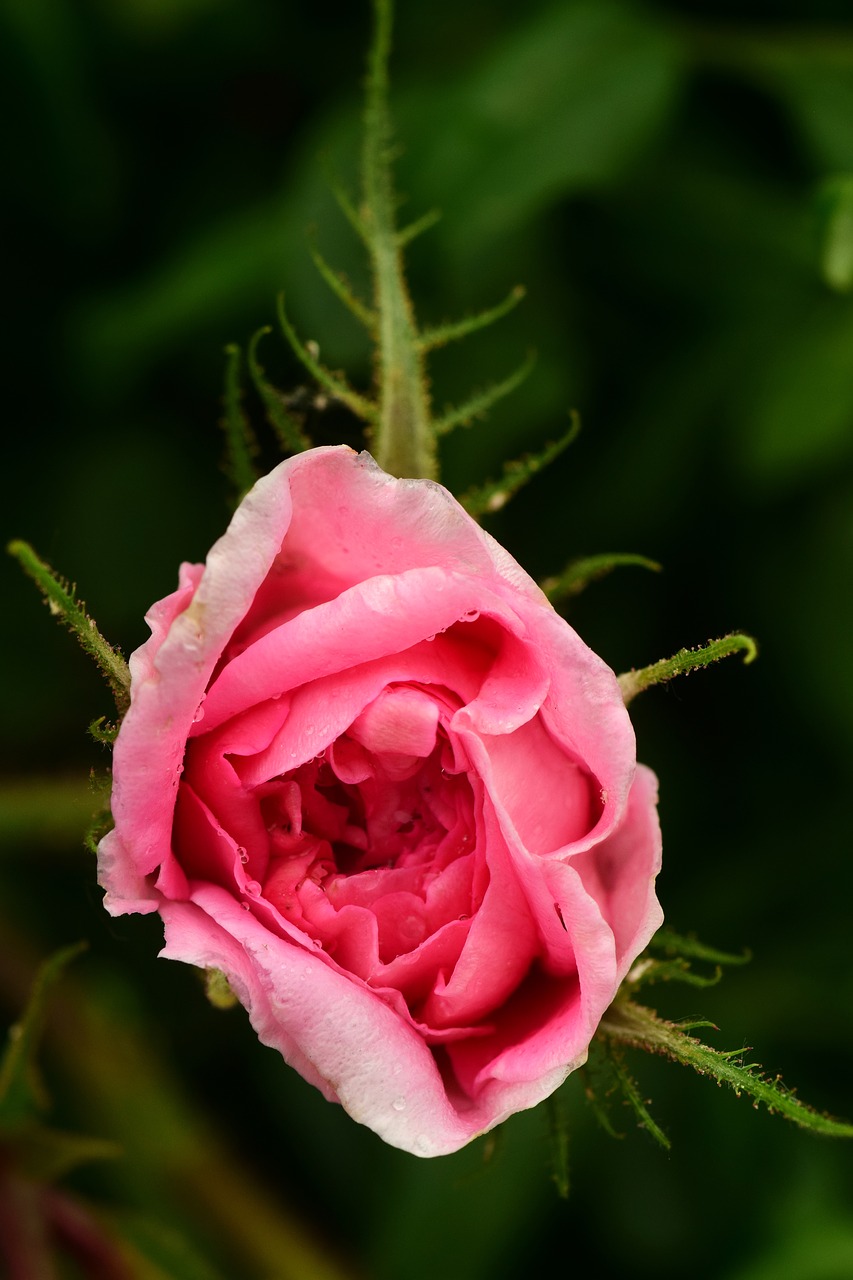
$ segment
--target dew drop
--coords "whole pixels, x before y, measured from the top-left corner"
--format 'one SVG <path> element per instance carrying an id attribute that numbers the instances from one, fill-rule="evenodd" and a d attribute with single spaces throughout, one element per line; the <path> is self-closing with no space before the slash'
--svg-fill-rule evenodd
<path id="1" fill-rule="evenodd" d="M 461 923 L 470 919 L 470 915 L 463 913 L 458 916 L 458 919 Z"/>
<path id="2" fill-rule="evenodd" d="M 402 1112 L 405 1108 L 406 1104 L 406 1099 L 400 1096 L 394 1099 L 392 1103 L 393 1109 L 398 1112 Z"/>
<path id="3" fill-rule="evenodd" d="M 193 723 L 199 723 L 203 718 L 205 713 L 203 705 L 200 704 L 196 710 L 193 717 Z"/>
<path id="4" fill-rule="evenodd" d="M 248 863 L 249 857 L 247 850 L 244 847 L 238 846 L 236 851 L 240 861 L 244 865 Z"/>
<path id="5" fill-rule="evenodd" d="M 436 637 L 435 633 L 432 634 L 425 637 L 425 641 L 430 642 L 434 641 Z"/>
<path id="6" fill-rule="evenodd" d="M 462 614 L 459 621 L 466 622 L 474 622 L 479 618 L 480 614 L 479 610 L 473 609 Z"/>
<path id="7" fill-rule="evenodd" d="M 251 908 L 250 909 L 250 904 L 245 902 L 241 904 L 243 909 L 248 912 Z"/>

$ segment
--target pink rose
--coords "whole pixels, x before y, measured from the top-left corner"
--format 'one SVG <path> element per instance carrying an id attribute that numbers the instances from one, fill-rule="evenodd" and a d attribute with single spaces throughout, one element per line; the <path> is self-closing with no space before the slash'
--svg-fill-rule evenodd
<path id="1" fill-rule="evenodd" d="M 159 911 L 165 926 L 164 956 L 223 971 L 260 1037 L 324 1094 L 395 1146 L 426 1157 L 452 1152 L 515 1112 L 544 1100 L 586 1057 L 590 1039 L 631 963 L 661 922 L 653 884 L 661 859 L 654 775 L 636 764 L 633 731 L 614 676 L 555 612 L 523 569 L 436 483 L 389 477 L 366 455 L 337 447 L 314 449 L 283 463 L 253 487 L 203 565 L 183 565 L 178 590 L 151 609 L 151 637 L 131 658 L 132 700 L 114 749 L 113 830 L 100 844 L 100 870 L 110 913 Z"/>

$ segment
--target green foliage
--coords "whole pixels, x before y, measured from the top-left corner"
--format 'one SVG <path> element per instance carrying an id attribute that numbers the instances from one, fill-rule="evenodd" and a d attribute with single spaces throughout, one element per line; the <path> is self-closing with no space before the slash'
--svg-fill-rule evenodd
<path id="1" fill-rule="evenodd" d="M 67 965 L 86 948 L 86 943 L 78 943 L 57 952 L 42 965 L 35 980 L 27 1006 L 20 1020 L 10 1028 L 7 1045 L 0 1067 L 0 1168 L 11 1167 L 16 1174 L 40 1182 L 53 1182 L 77 1166 L 96 1160 L 115 1158 L 120 1153 L 116 1144 L 99 1138 L 51 1129 L 42 1124 L 38 1116 L 48 1108 L 49 1101 L 38 1066 L 37 1058 L 48 1000 Z"/>
<path id="2" fill-rule="evenodd" d="M 823 278 L 829 287 L 839 292 L 846 292 L 853 288 L 853 174 L 844 174 L 823 182 L 819 193 L 820 231 L 820 261 Z"/>
<path id="3" fill-rule="evenodd" d="M 47 1099 L 36 1065 L 36 1054 L 43 1027 L 47 999 L 66 966 L 84 950 L 86 944 L 79 943 L 59 950 L 42 965 L 34 983 L 27 1007 L 21 1019 L 10 1029 L 8 1042 L 0 1067 L 0 1128 L 6 1130 L 13 1129 L 46 1107 Z"/>
<path id="4" fill-rule="evenodd" d="M 567 404 L 579 404 L 588 427 L 577 449 L 499 516 L 501 541 L 536 575 L 590 546 L 648 547 L 668 568 L 654 583 L 637 574 L 572 600 L 574 625 L 617 671 L 734 619 L 762 639 L 762 661 L 745 681 L 723 675 L 637 707 L 638 753 L 660 773 L 668 912 L 706 933 L 748 940 L 759 958 L 750 971 L 703 994 L 715 1021 L 758 1044 L 806 1089 L 843 1111 L 849 1093 L 853 980 L 845 947 L 852 896 L 848 787 L 852 738 L 853 416 L 849 380 L 849 295 L 827 289 L 827 228 L 814 192 L 853 169 L 852 25 L 843 5 L 688 7 L 539 0 L 530 5 L 400 5 L 393 73 L 401 227 L 438 203 L 444 215 L 406 254 L 419 316 L 440 319 L 502 297 L 510 281 L 525 280 L 527 302 L 487 334 L 435 351 L 428 374 L 435 405 L 459 403 L 536 347 L 538 368 L 519 396 L 493 405 L 488 431 L 455 432 L 442 443 L 444 476 L 460 491 L 551 435 Z M 75 571 L 127 653 L 145 637 L 140 606 L 170 591 L 179 558 L 201 559 L 221 526 L 221 484 L 210 449 L 219 349 L 229 334 L 252 334 L 281 284 L 301 334 L 322 336 L 324 361 L 369 386 L 364 334 L 317 277 L 305 248 L 306 229 L 319 221 L 323 256 L 368 305 L 357 236 L 334 217 L 316 157 L 326 152 L 353 188 L 364 5 L 276 6 L 261 0 L 134 0 L 76 5 L 14 0 L 0 19 L 8 111 L 10 244 L 7 401 L 17 440 L 5 502 L 9 527 Z M 76 727 L 91 716 L 92 688 L 75 654 L 55 641 L 7 565 L 2 897 L 18 931 L 3 927 L 4 981 L 11 983 L 30 945 L 59 946 L 73 910 L 120 987 L 95 1038 L 75 1001 L 61 1058 L 72 1073 L 58 1103 L 110 1118 L 130 1157 L 104 1174 L 105 1197 L 181 1238 L 200 1217 L 183 1174 L 209 1155 L 201 1122 L 189 1134 L 168 1102 L 181 1081 L 199 1116 L 230 1130 L 261 1174 L 234 1212 L 235 1230 L 259 1194 L 321 1206 L 321 1230 L 376 1280 L 508 1280 L 571 1244 L 594 1258 L 602 1280 L 618 1280 L 642 1267 L 667 1280 L 835 1280 L 850 1274 L 849 1151 L 755 1118 L 661 1061 L 637 1061 L 676 1141 L 665 1161 L 651 1142 L 601 1144 L 569 1080 L 562 1099 L 576 1173 L 570 1202 L 555 1205 L 544 1177 L 543 1112 L 515 1117 L 488 1166 L 478 1146 L 442 1162 L 413 1162 L 377 1143 L 267 1058 L 241 1018 L 217 1019 L 218 1058 L 166 964 L 148 1011 L 139 1009 L 135 956 L 91 893 L 92 865 L 76 851 L 89 762 Z M 155 1254 L 166 1274 L 191 1275 L 190 1252 L 227 1275 L 274 1275 L 246 1252 L 229 1264 L 201 1228 L 192 1251 Z M 238 1167 L 232 1153 L 204 1171 L 225 1186 Z M 612 1076 L 611 1121 L 635 1115 Z M 120 1053 L 124 1023 L 138 1010 L 138 1039 Z M 120 1232 L 153 1254 L 122 1217 Z M 162 1073 L 146 1073 L 150 1054 L 161 1052 Z M 686 960 L 656 949 L 658 967 Z M 711 958 L 692 971 L 713 978 Z"/>

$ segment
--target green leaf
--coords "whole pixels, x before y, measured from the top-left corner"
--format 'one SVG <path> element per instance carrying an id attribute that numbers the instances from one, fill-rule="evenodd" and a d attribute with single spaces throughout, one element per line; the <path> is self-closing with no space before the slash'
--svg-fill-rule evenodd
<path id="1" fill-rule="evenodd" d="M 118 1143 L 95 1137 L 52 1129 L 30 1121 L 17 1130 L 3 1142 L 4 1153 L 19 1173 L 40 1182 L 54 1182 L 79 1166 L 101 1160 L 115 1159 L 121 1156 L 123 1150 Z"/>
<path id="2" fill-rule="evenodd" d="M 637 165 L 673 101 L 681 70 L 678 40 L 646 10 L 608 0 L 583 0 L 573 3 L 550 3 L 531 13 L 518 9 L 519 23 L 499 42 L 486 47 L 480 60 L 437 103 L 434 91 L 411 106 L 411 121 L 405 117 L 407 142 L 417 155 L 420 189 L 435 194 L 446 214 L 445 242 L 453 262 L 466 265 L 488 258 L 503 238 L 568 191 L 594 188 L 611 182 L 615 176 Z"/>
<path id="3" fill-rule="evenodd" d="M 12 1129 L 45 1107 L 47 1100 L 37 1069 L 35 1058 L 44 1019 L 47 999 L 66 966 L 86 949 L 87 943 L 81 942 L 61 949 L 43 963 L 36 976 L 28 1004 L 20 1021 L 10 1028 L 8 1042 L 0 1069 L 0 1129 Z"/>
<path id="4" fill-rule="evenodd" d="M 795 313 L 780 324 L 781 331 L 742 379 L 732 417 L 732 428 L 736 433 L 733 455 L 748 480 L 776 489 L 807 484 L 852 456 L 853 446 L 853 298 L 836 295 L 805 298 Z"/>
<path id="5" fill-rule="evenodd" d="M 821 187 L 818 198 L 820 222 L 820 257 L 821 273 L 828 286 L 838 292 L 847 292 L 853 289 L 853 174 L 845 174 L 828 179 Z"/>

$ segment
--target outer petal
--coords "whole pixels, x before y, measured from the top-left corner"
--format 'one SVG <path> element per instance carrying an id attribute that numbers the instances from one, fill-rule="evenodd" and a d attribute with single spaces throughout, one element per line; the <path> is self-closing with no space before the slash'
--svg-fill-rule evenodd
<path id="1" fill-rule="evenodd" d="M 279 1050 L 287 1061 L 331 1100 L 338 1099 L 355 1120 L 366 1125 L 390 1144 L 422 1157 L 452 1153 L 520 1108 L 534 1105 L 559 1085 L 567 1072 L 563 1067 L 546 1080 L 485 1090 L 479 1099 L 450 1099 L 435 1056 L 419 1034 L 377 995 L 362 984 L 334 971 L 320 956 L 273 936 L 222 889 L 209 886 L 195 890 L 191 903 L 166 903 L 162 908 L 167 940 L 161 956 L 223 971 L 246 1009 L 261 1041 Z"/>

